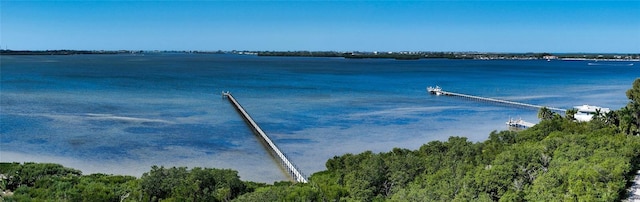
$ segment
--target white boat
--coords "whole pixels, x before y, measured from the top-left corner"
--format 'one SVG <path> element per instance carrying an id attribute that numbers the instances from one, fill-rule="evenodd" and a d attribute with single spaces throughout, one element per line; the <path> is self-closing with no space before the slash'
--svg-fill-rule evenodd
<path id="1" fill-rule="evenodd" d="M 584 105 L 580 106 L 574 106 L 575 109 L 577 109 L 577 113 L 573 117 L 578 121 L 584 122 L 592 120 L 593 116 L 598 112 L 602 115 L 603 115 L 611 111 L 609 108 L 604 108 L 596 106 L 587 105 Z"/>
<path id="2" fill-rule="evenodd" d="M 529 128 L 534 126 L 535 124 L 529 122 L 523 121 L 525 120 L 519 119 L 515 120 L 510 118 L 506 123 L 509 127 L 520 128 Z"/>
<path id="3" fill-rule="evenodd" d="M 432 94 L 438 95 L 442 95 L 443 93 L 441 87 L 437 86 L 433 87 L 429 86 L 427 89 L 428 92 Z"/>

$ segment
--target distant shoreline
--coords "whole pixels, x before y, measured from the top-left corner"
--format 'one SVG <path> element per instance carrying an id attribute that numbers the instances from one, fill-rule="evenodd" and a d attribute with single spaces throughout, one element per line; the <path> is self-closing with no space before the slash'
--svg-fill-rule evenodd
<path id="1" fill-rule="evenodd" d="M 165 53 L 206 54 L 222 54 L 253 55 L 263 57 L 341 57 L 347 59 L 384 59 L 407 60 L 432 59 L 464 59 L 487 60 L 565 60 L 569 61 L 573 60 L 580 61 L 588 60 L 601 61 L 627 61 L 636 62 L 640 61 L 640 53 L 626 54 L 621 54 L 609 53 L 605 54 L 599 53 L 557 53 L 553 54 L 549 53 L 491 53 L 469 52 L 434 52 L 412 51 L 390 52 L 361 52 L 357 51 L 351 52 L 327 51 L 224 51 L 220 50 L 216 51 L 145 51 L 118 50 L 116 51 L 98 50 L 11 50 L 5 49 L 0 51 L 0 55 L 79 55 L 94 54 L 103 55 L 126 54 Z"/>
<path id="2" fill-rule="evenodd" d="M 45 51 L 39 50 L 1 50 L 0 55 L 70 55 L 93 54 L 121 54 L 136 53 L 132 51 L 123 51 L 125 50 L 117 51 L 107 51 L 85 50 L 43 50 Z"/>

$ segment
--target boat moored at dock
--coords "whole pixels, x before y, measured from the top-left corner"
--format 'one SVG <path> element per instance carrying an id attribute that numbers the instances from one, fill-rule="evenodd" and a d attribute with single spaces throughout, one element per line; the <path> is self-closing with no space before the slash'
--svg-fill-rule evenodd
<path id="1" fill-rule="evenodd" d="M 521 129 L 533 127 L 536 124 L 528 122 L 527 122 L 521 119 L 513 120 L 515 119 L 510 118 L 506 123 L 507 126 L 515 128 L 523 128 Z"/>
<path id="2" fill-rule="evenodd" d="M 429 86 L 428 88 L 427 86 L 427 92 L 432 93 L 430 94 L 441 95 L 443 94 L 442 88 L 438 86 L 433 87 Z"/>

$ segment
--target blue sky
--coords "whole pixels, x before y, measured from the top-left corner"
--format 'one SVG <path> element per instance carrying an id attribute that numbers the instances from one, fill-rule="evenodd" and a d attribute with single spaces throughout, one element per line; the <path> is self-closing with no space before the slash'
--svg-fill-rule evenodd
<path id="1" fill-rule="evenodd" d="M 640 1 L 12 1 L 2 0 L 0 6 L 0 44 L 2 48 L 39 50 L 54 49 L 127 50 L 274 50 L 399 51 L 467 51 L 510 52 L 554 52 L 640 53 Z"/>

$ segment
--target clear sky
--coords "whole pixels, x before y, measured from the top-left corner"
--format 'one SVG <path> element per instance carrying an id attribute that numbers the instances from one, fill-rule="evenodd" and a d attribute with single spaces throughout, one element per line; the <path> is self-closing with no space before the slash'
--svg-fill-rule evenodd
<path id="1" fill-rule="evenodd" d="M 553 52 L 640 53 L 640 0 L 631 1 L 364 1 L 20 1 L 0 0 L 0 47 L 18 50 L 76 49 L 95 50 L 302 50 L 371 51 L 468 51 L 511 52 Z"/>

